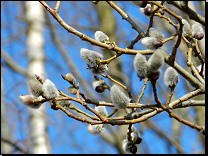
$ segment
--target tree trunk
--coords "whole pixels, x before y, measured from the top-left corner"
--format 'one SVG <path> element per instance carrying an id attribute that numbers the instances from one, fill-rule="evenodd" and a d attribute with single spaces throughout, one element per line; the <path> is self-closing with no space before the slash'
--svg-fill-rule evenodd
<path id="1" fill-rule="evenodd" d="M 27 50 L 28 60 L 28 74 L 35 79 L 35 74 L 39 75 L 41 78 L 45 79 L 46 75 L 45 76 L 44 57 L 45 57 L 44 52 L 44 9 L 40 3 L 36 1 L 29 1 L 25 2 L 26 7 L 26 20 L 28 23 L 27 40 L 27 44 L 28 52 Z M 32 146 L 33 153 L 40 154 L 46 154 L 50 153 L 50 148 L 48 135 L 46 129 L 47 129 L 46 116 L 46 104 L 44 104 L 38 109 L 33 109 L 27 108 L 29 109 L 30 117 L 30 131 L 33 147 Z"/>

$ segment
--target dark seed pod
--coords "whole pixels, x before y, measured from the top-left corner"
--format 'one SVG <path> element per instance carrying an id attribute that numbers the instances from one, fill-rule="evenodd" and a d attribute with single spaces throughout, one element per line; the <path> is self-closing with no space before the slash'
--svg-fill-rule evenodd
<path id="1" fill-rule="evenodd" d="M 198 33 L 195 37 L 197 40 L 201 40 L 204 36 L 204 34 L 203 33 Z"/>
<path id="2" fill-rule="evenodd" d="M 145 15 L 150 16 L 152 12 L 152 8 L 150 7 L 146 7 L 144 10 Z"/>
<path id="3" fill-rule="evenodd" d="M 142 138 L 138 137 L 135 143 L 136 144 L 140 144 L 142 142 Z"/>
<path id="4" fill-rule="evenodd" d="M 137 147 L 135 146 L 133 146 L 130 148 L 130 152 L 133 154 L 135 154 L 137 151 Z"/>
<path id="5" fill-rule="evenodd" d="M 96 92 L 100 93 L 104 92 L 104 90 L 103 86 L 97 86 L 95 89 Z"/>
<path id="6" fill-rule="evenodd" d="M 156 40 L 154 44 L 156 48 L 157 46 L 157 48 L 163 46 L 163 44 L 160 40 Z"/>

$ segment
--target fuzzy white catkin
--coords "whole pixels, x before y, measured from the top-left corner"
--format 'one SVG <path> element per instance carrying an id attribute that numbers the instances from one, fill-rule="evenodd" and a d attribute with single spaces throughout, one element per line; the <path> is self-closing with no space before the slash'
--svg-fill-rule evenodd
<path id="1" fill-rule="evenodd" d="M 53 82 L 48 79 L 47 78 L 43 84 L 43 90 L 45 94 L 47 99 L 55 98 L 59 96 L 59 93 L 56 87 Z"/>
<path id="2" fill-rule="evenodd" d="M 108 65 L 106 64 L 98 64 L 100 65 L 96 68 L 92 68 L 90 69 L 90 73 L 95 76 L 97 75 L 101 75 L 105 73 L 108 69 Z"/>
<path id="3" fill-rule="evenodd" d="M 196 22 L 190 27 L 192 27 L 193 33 L 193 34 L 204 33 L 204 31 L 201 25 L 202 24 L 200 24 Z"/>
<path id="4" fill-rule="evenodd" d="M 137 74 L 141 80 L 142 79 L 145 78 L 148 70 L 147 61 L 145 56 L 139 53 L 138 52 L 134 58 L 134 61 L 133 62 L 134 68 L 137 73 Z"/>
<path id="5" fill-rule="evenodd" d="M 155 72 L 160 68 L 161 68 L 164 62 L 164 57 L 163 52 L 159 49 L 155 50 L 155 51 L 149 59 L 147 63 L 148 65 L 148 72 L 153 71 L 151 72 Z"/>
<path id="6" fill-rule="evenodd" d="M 69 80 L 74 83 L 76 82 L 76 80 L 72 73 L 67 73 L 66 76 L 68 79 Z"/>
<path id="7" fill-rule="evenodd" d="M 89 124 L 87 127 L 87 131 L 91 134 L 96 136 L 100 135 L 104 133 L 105 129 L 103 124 L 99 124 L 93 125 Z"/>
<path id="8" fill-rule="evenodd" d="M 34 103 L 35 97 L 36 96 L 30 95 L 20 95 L 19 97 L 21 102 L 26 106 L 31 108 L 36 109 L 40 107 L 42 103 Z"/>
<path id="9" fill-rule="evenodd" d="M 95 110 L 100 114 L 103 116 L 106 116 L 107 118 L 108 114 L 108 113 L 105 107 L 106 106 L 95 106 Z"/>
<path id="10" fill-rule="evenodd" d="M 149 36 L 151 37 L 155 37 L 159 40 L 163 40 L 165 36 L 164 35 L 163 33 L 156 29 L 152 27 L 152 28 L 149 29 Z"/>
<path id="11" fill-rule="evenodd" d="M 110 95 L 112 103 L 114 104 L 115 108 L 119 109 L 123 109 L 127 107 L 127 105 L 130 101 L 130 98 L 125 95 L 120 89 L 117 85 L 113 85 L 110 90 Z"/>
<path id="12" fill-rule="evenodd" d="M 33 95 L 37 98 L 38 97 L 43 93 L 42 84 L 38 82 L 33 80 L 29 80 L 29 84 L 30 90 L 32 94 Z"/>
<path id="13" fill-rule="evenodd" d="M 68 87 L 68 92 L 73 95 L 76 95 L 77 93 L 77 89 L 72 86 Z"/>
<path id="14" fill-rule="evenodd" d="M 157 39 L 156 37 L 146 37 L 141 40 L 141 44 L 147 49 L 154 50 L 156 49 L 155 45 L 154 45 Z"/>
<path id="15" fill-rule="evenodd" d="M 102 58 L 103 57 L 102 54 L 99 53 L 94 51 L 83 48 L 81 48 L 80 53 L 81 56 L 84 61 L 89 65 L 93 66 L 93 67 L 98 65 L 98 64 L 97 60 Z"/>
<path id="16" fill-rule="evenodd" d="M 183 34 L 186 38 L 187 34 L 188 36 L 192 36 L 192 32 L 191 27 L 187 20 L 183 19 L 182 20 L 183 24 L 184 23 L 183 27 L 182 31 L 183 29 L 182 36 Z"/>
<path id="17" fill-rule="evenodd" d="M 192 31 L 193 29 L 192 34 L 196 39 L 201 40 L 204 36 L 204 31 L 202 27 L 199 23 L 195 22 L 192 26 Z"/>
<path id="18" fill-rule="evenodd" d="M 95 40 L 99 42 L 103 42 L 105 39 L 106 41 L 109 40 L 109 38 L 106 34 L 101 31 L 96 31 L 94 35 Z"/>
<path id="19" fill-rule="evenodd" d="M 165 72 L 164 75 L 164 83 L 167 87 L 171 86 L 175 84 L 179 81 L 178 76 L 178 75 L 177 71 L 173 68 L 172 67 L 168 67 Z"/>

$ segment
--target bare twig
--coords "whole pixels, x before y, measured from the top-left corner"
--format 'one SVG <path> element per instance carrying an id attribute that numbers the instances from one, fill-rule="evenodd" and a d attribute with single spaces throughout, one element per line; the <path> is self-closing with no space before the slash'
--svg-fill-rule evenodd
<path id="1" fill-rule="evenodd" d="M 54 10 L 57 14 L 59 11 L 61 1 L 57 1 L 57 2 L 54 9 Z"/>
<path id="2" fill-rule="evenodd" d="M 107 1 L 107 3 L 121 15 L 123 19 L 124 19 L 131 24 L 133 29 L 134 29 L 138 32 L 141 37 L 145 37 L 145 33 L 140 27 L 139 28 L 137 24 L 136 26 L 136 23 L 130 18 L 128 14 L 127 14 L 120 8 L 114 3 L 111 1 Z"/>
<path id="3" fill-rule="evenodd" d="M 205 26 L 205 18 L 200 15 L 188 7 L 183 5 L 183 3 L 180 3 L 183 1 L 168 1 L 168 3 L 173 5 L 182 11 L 186 13 L 189 17 L 189 18 L 198 22 Z"/>

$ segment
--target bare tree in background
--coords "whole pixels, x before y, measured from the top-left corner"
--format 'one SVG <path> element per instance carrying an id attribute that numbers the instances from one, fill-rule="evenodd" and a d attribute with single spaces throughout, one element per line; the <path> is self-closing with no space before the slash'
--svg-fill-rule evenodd
<path id="1" fill-rule="evenodd" d="M 2 77 L 1 124 L 2 136 L 1 141 L 2 153 L 62 153 L 64 149 L 73 153 L 107 153 L 116 149 L 117 153 L 126 153 L 122 147 L 123 140 L 127 138 L 130 143 L 133 139 L 131 132 L 127 133 L 127 129 L 132 129 L 133 124 L 139 131 L 143 141 L 137 146 L 137 153 L 187 153 L 186 149 L 188 145 L 191 153 L 205 153 L 205 112 L 204 108 L 205 104 L 205 75 L 194 67 L 205 64 L 205 41 L 193 38 L 189 40 L 182 35 L 183 26 L 182 19 L 186 19 L 192 26 L 196 22 L 205 27 L 205 2 L 187 2 L 183 1 L 173 2 L 160 2 L 150 1 L 152 12 L 147 18 L 139 12 L 141 8 L 134 6 L 132 2 L 114 2 L 110 1 L 104 2 L 42 2 L 2 2 L 2 44 L 1 55 Z M 165 37 L 162 41 L 163 45 L 161 48 L 164 53 L 164 64 L 161 68 L 162 72 L 159 79 L 153 80 L 149 77 L 139 81 L 134 68 L 133 63 L 136 53 L 151 56 L 155 50 L 148 50 L 141 45 L 141 40 L 147 36 L 151 26 L 164 33 Z M 130 97 L 132 101 L 128 103 L 127 108 L 119 110 L 115 109 L 108 89 L 102 93 L 97 93 L 92 86 L 93 77 L 80 55 L 80 48 L 86 48 L 104 55 L 99 64 L 108 64 L 109 70 L 98 77 L 103 79 L 110 89 L 115 83 L 120 86 L 121 91 Z M 36 79 L 42 83 L 47 79 L 51 80 L 59 90 L 60 97 L 52 101 L 42 99 L 43 103 L 39 109 L 26 108 L 19 100 L 20 95 L 32 94 L 30 91 L 26 91 L 29 79 Z M 164 85 L 163 79 L 165 71 L 169 66 L 175 68 L 179 75 L 179 82 L 172 91 Z M 90 135 L 86 128 L 90 124 L 95 125 L 104 124 L 105 132 L 99 137 Z M 109 37 L 109 41 L 103 43 L 93 39 L 95 31 L 102 31 Z M 191 131 L 191 134 L 195 134 L 193 144 L 183 142 L 182 138 L 186 135 L 186 131 Z M 108 116 L 97 113 L 94 105 L 105 106 L 108 112 Z M 68 111 L 59 102 L 65 100 L 70 100 L 71 104 Z M 65 77 L 67 73 L 72 73 L 76 80 L 75 84 Z M 67 89 L 71 86 L 78 90 L 76 95 L 69 94 Z M 169 126 L 159 124 L 161 120 L 168 120 Z M 150 131 L 153 138 L 147 136 L 147 131 Z M 161 145 L 165 151 L 157 151 Z M 141 15 L 144 20 L 140 19 Z M 151 144 L 159 144 L 154 146 Z"/>

